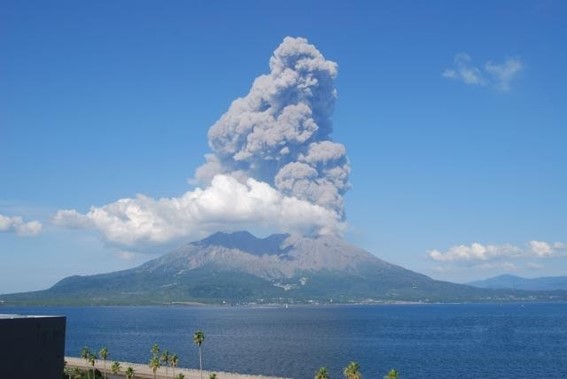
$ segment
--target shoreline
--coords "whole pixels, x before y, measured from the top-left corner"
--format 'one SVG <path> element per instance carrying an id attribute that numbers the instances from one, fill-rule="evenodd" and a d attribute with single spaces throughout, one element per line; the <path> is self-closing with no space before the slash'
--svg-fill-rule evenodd
<path id="1" fill-rule="evenodd" d="M 108 378 L 126 378 L 124 372 L 128 367 L 132 367 L 135 371 L 134 378 L 147 379 L 154 379 L 152 370 L 147 364 L 143 364 L 119 361 L 121 367 L 120 372 L 116 375 L 111 373 L 110 367 L 114 361 L 112 360 L 106 360 L 106 370 Z M 219 379 L 289 379 L 289 378 L 270 376 L 247 374 L 234 373 L 218 371 L 203 370 L 203 379 L 209 378 L 210 374 L 215 373 Z M 82 369 L 90 369 L 93 367 L 83 359 L 78 357 L 65 356 L 66 367 L 76 367 Z M 200 370 L 180 367 L 175 367 L 175 375 L 182 373 L 186 379 L 201 379 Z M 173 368 L 168 367 L 167 372 L 165 367 L 160 367 L 156 372 L 156 379 L 173 379 Z M 104 364 L 102 360 L 97 360 L 94 366 L 94 368 L 102 372 L 104 371 Z"/>

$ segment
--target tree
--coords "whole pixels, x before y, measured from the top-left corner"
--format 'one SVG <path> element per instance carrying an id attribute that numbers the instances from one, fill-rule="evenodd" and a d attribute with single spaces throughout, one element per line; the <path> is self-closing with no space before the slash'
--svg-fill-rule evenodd
<path id="1" fill-rule="evenodd" d="M 158 356 L 160 352 L 160 348 L 159 348 L 158 344 L 153 343 L 155 344 L 152 347 L 151 352 L 153 356 Z"/>
<path id="2" fill-rule="evenodd" d="M 160 358 L 160 360 L 163 366 L 165 366 L 166 370 L 166 377 L 168 373 L 168 367 L 170 362 L 171 356 L 166 348 L 162 354 Z"/>
<path id="3" fill-rule="evenodd" d="M 170 360 L 170 364 L 172 368 L 173 372 L 173 376 L 175 379 L 175 368 L 177 367 L 179 360 L 177 354 L 172 354 Z"/>
<path id="4" fill-rule="evenodd" d="M 158 356 L 153 356 L 150 361 L 149 364 L 149 366 L 152 370 L 154 379 L 156 378 L 156 373 L 157 369 L 159 369 L 161 365 L 160 366 L 160 361 Z"/>
<path id="5" fill-rule="evenodd" d="M 89 357 L 91 353 L 88 347 L 86 346 L 84 346 L 81 350 L 80 356 L 83 360 L 84 358 L 87 364 L 88 364 Z"/>
<path id="6" fill-rule="evenodd" d="M 384 379 L 398 379 L 399 375 L 398 371 L 394 369 L 391 369 L 385 377 L 384 375 Z"/>
<path id="7" fill-rule="evenodd" d="M 92 353 L 90 353 L 89 356 L 88 361 L 92 368 L 93 378 L 94 379 L 95 379 L 95 371 L 94 367 L 97 359 L 97 355 Z M 88 377 L 90 376 L 89 371 L 87 371 L 87 375 Z"/>
<path id="8" fill-rule="evenodd" d="M 205 335 L 204 334 L 201 330 L 197 330 L 194 335 L 193 338 L 193 342 L 198 346 L 199 350 L 199 355 L 200 375 L 200 379 L 202 379 L 202 350 L 201 346 L 203 343 L 205 339 Z"/>
<path id="9" fill-rule="evenodd" d="M 111 372 L 115 375 L 119 373 L 121 368 L 120 362 L 116 361 L 112 363 L 111 368 Z"/>
<path id="10" fill-rule="evenodd" d="M 127 378 L 129 379 L 133 378 L 135 371 L 132 367 L 128 367 L 125 372 Z"/>
<path id="11" fill-rule="evenodd" d="M 106 379 L 106 360 L 109 354 L 108 348 L 105 346 L 104 346 L 100 349 L 99 353 L 99 357 L 103 360 L 103 369 L 104 373 L 103 375 L 105 379 Z"/>
<path id="12" fill-rule="evenodd" d="M 346 379 L 362 379 L 362 375 L 360 372 L 360 368 L 359 364 L 353 361 L 352 360 L 344 369 L 343 373 Z"/>
<path id="13" fill-rule="evenodd" d="M 72 379 L 72 375 L 71 368 L 67 366 L 67 362 L 65 359 L 64 364 L 64 375 L 68 376 L 69 379 Z"/>
<path id="14" fill-rule="evenodd" d="M 316 372 L 314 379 L 329 379 L 329 373 L 327 369 L 328 368 L 322 367 Z"/>
<path id="15" fill-rule="evenodd" d="M 72 379 L 81 379 L 85 376 L 83 376 L 84 372 L 80 369 L 78 367 L 74 367 L 69 369 L 69 378 Z"/>
<path id="16" fill-rule="evenodd" d="M 212 373 L 209 375 L 209 379 L 217 379 L 217 377 L 216 373 Z"/>
<path id="17" fill-rule="evenodd" d="M 89 364 L 89 360 L 91 355 L 90 349 L 86 346 L 84 346 L 81 350 L 81 355 L 80 355 L 82 359 L 85 359 L 87 365 Z M 89 378 L 89 374 L 88 367 L 87 368 L 87 378 Z"/>
<path id="18" fill-rule="evenodd" d="M 179 373 L 175 379 L 184 379 L 184 377 L 185 377 L 183 373 Z"/>

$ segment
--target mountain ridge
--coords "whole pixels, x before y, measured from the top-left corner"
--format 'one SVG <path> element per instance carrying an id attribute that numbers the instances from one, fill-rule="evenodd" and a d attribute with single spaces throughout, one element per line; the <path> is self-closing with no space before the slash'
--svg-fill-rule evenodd
<path id="1" fill-rule="evenodd" d="M 20 294 L 2 295 L 0 299 L 7 304 L 62 304 L 83 305 L 106 304 L 166 304 L 195 302 L 217 304 L 328 303 L 436 302 L 507 301 L 534 298 L 548 300 L 557 298 L 557 294 L 528 294 L 518 291 L 503 291 L 479 288 L 435 280 L 427 276 L 384 261 L 370 253 L 333 236 L 306 237 L 280 234 L 258 239 L 248 232 L 216 233 L 204 239 L 183 245 L 169 253 L 127 270 L 87 276 L 71 276 L 63 279 L 47 290 Z"/>
<path id="2" fill-rule="evenodd" d="M 504 274 L 497 276 L 482 280 L 466 283 L 469 285 L 480 288 L 501 289 L 513 289 L 533 291 L 544 291 L 567 290 L 567 276 L 555 276 L 531 278 L 526 278 L 510 274 Z"/>

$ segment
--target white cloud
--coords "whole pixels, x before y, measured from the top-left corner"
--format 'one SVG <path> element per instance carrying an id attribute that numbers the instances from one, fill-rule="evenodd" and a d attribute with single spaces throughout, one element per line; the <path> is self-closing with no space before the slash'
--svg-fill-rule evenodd
<path id="1" fill-rule="evenodd" d="M 455 79 L 462 80 L 464 83 L 472 85 L 485 85 L 486 81 L 483 76 L 482 72 L 477 68 L 470 64 L 471 60 L 470 56 L 465 53 L 459 53 L 454 57 L 455 68 L 449 69 L 444 70 L 442 76 L 451 79 Z"/>
<path id="2" fill-rule="evenodd" d="M 499 90 L 504 91 L 508 91 L 510 88 L 510 83 L 517 75 L 521 71 L 523 67 L 522 63 L 519 59 L 509 58 L 502 64 L 496 64 L 490 61 L 485 64 L 485 71 L 492 75 L 493 79 L 493 85 Z"/>
<path id="3" fill-rule="evenodd" d="M 429 256 L 432 260 L 450 262 L 453 261 L 485 261 L 494 259 L 500 257 L 517 255 L 521 254 L 521 250 L 511 245 L 483 245 L 479 243 L 474 243 L 470 245 L 460 245 L 454 246 L 445 252 L 442 252 L 438 250 L 433 250 L 429 252 Z"/>
<path id="4" fill-rule="evenodd" d="M 489 86 L 503 92 L 509 91 L 511 82 L 516 78 L 518 74 L 523 68 L 523 64 L 519 58 L 508 58 L 504 63 L 498 64 L 488 60 L 482 68 L 474 66 L 469 55 L 465 53 L 458 53 L 454 59 L 454 67 L 445 69 L 442 73 L 443 77 L 454 80 L 459 80 L 468 85 Z"/>
<path id="5" fill-rule="evenodd" d="M 157 199 L 142 195 L 119 200 L 99 207 L 93 206 L 86 214 L 73 209 L 59 210 L 53 218 L 54 224 L 70 228 L 93 229 L 99 231 L 107 242 L 117 245 L 130 247 L 129 251 L 143 250 L 143 244 L 158 244 L 174 242 L 179 239 L 198 238 L 219 230 L 247 229 L 308 234 L 340 234 L 344 228 L 344 205 L 343 196 L 349 188 L 348 180 L 350 169 L 345 146 L 331 140 L 332 126 L 331 118 L 337 96 L 334 81 L 337 74 L 337 63 L 327 60 L 307 39 L 286 37 L 274 52 L 269 62 L 270 72 L 256 78 L 248 94 L 233 101 L 229 108 L 209 129 L 208 136 L 211 153 L 205 156 L 205 163 L 195 171 L 195 178 L 189 183 L 202 186 L 178 197 Z"/>
<path id="6" fill-rule="evenodd" d="M 59 210 L 53 218 L 53 222 L 57 225 L 72 228 L 91 228 L 99 231 L 107 242 L 124 246 L 135 246 L 150 243 L 165 243 L 181 239 L 201 237 L 206 234 L 220 230 L 236 230 L 248 227 L 259 226 L 267 229 L 308 234 L 339 234 L 344 227 L 337 212 L 294 197 L 284 196 L 269 184 L 252 179 L 242 183 L 232 176 L 224 175 L 216 175 L 208 187 L 187 192 L 180 197 L 155 199 L 142 195 L 133 198 L 121 199 L 113 203 L 99 207 L 92 207 L 87 213 L 82 214 L 75 210 Z"/>
<path id="7" fill-rule="evenodd" d="M 42 229 L 42 224 L 37 221 L 24 222 L 23 218 L 18 216 L 5 216 L 0 213 L 0 232 L 13 232 L 20 236 L 32 236 L 36 235 L 40 233 Z"/>
<path id="8" fill-rule="evenodd" d="M 541 257 L 543 257 L 550 256 L 553 250 L 552 246 L 549 243 L 541 241 L 537 241 L 533 240 L 534 241 L 529 241 L 528 244 L 532 252 L 536 254 L 536 256 Z"/>
<path id="9" fill-rule="evenodd" d="M 558 242 L 552 244 L 542 241 L 538 241 L 532 240 L 527 243 L 525 247 L 518 247 L 510 244 L 498 245 L 485 245 L 478 243 L 474 243 L 470 245 L 458 245 L 450 248 L 444 252 L 437 250 L 432 250 L 427 253 L 430 259 L 441 262 L 468 262 L 479 263 L 504 259 L 529 258 L 544 258 L 563 257 L 567 251 L 567 247 L 564 243 Z"/>

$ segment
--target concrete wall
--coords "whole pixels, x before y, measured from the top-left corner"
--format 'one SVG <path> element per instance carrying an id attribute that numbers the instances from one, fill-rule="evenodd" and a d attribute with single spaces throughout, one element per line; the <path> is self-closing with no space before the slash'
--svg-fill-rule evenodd
<path id="1" fill-rule="evenodd" d="M 20 316 L 16 315 L 0 315 L 0 359 L 3 363 L 0 372 L 0 378 L 43 379 L 61 379 L 64 365 L 65 333 L 66 321 L 65 317 Z"/>

